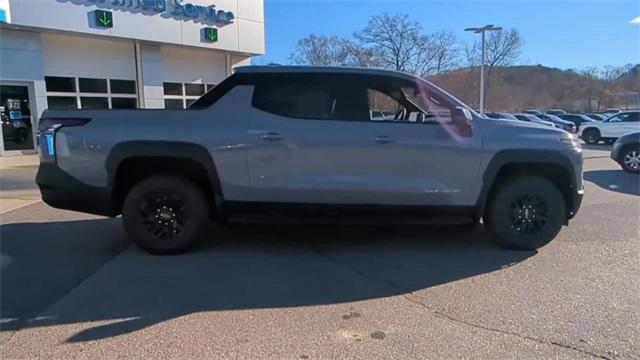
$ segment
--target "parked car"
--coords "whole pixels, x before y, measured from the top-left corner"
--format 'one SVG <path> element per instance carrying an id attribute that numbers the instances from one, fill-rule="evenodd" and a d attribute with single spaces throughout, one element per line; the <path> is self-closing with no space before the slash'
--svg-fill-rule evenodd
<path id="1" fill-rule="evenodd" d="M 617 114 L 622 112 L 623 111 L 619 108 L 608 108 L 603 112 L 606 114 Z"/>
<path id="2" fill-rule="evenodd" d="M 610 155 L 625 171 L 633 173 L 640 173 L 640 132 L 633 132 L 625 135 L 619 138 L 613 145 L 612 150 Z"/>
<path id="3" fill-rule="evenodd" d="M 516 117 L 509 113 L 499 112 L 489 112 L 485 113 L 485 115 L 491 118 L 496 119 L 515 120 L 520 120 L 516 118 Z"/>
<path id="4" fill-rule="evenodd" d="M 607 119 L 608 117 L 606 116 L 601 114 L 597 114 L 593 113 L 594 114 L 584 114 L 594 120 L 598 121 L 602 121 Z"/>
<path id="5" fill-rule="evenodd" d="M 545 125 L 553 127 L 558 127 L 552 122 L 544 120 L 535 115 L 527 113 L 516 113 L 514 114 L 513 114 L 516 118 L 522 121 L 532 122 L 538 124 Z"/>
<path id="6" fill-rule="evenodd" d="M 528 110 L 523 110 L 522 113 L 535 115 L 538 116 L 542 115 L 544 113 L 540 110 L 534 109 L 526 109 Z"/>
<path id="7" fill-rule="evenodd" d="M 549 114 L 542 114 L 538 117 L 544 120 L 549 121 L 553 123 L 558 127 L 561 128 L 566 131 L 574 133 L 577 132 L 577 126 L 572 122 L 565 120 L 564 120 L 559 117 L 555 115 Z"/>
<path id="8" fill-rule="evenodd" d="M 251 66 L 236 68 L 236 72 L 184 110 L 93 110 L 45 111 L 39 124 L 41 161 L 36 180 L 45 202 L 54 207 L 110 216 L 121 215 L 125 231 L 140 246 L 150 252 L 163 254 L 184 251 L 198 238 L 212 218 L 224 223 L 259 221 L 350 221 L 376 223 L 393 217 L 399 222 L 434 222 L 466 219 L 471 223 L 482 219 L 500 245 L 518 249 L 536 249 L 548 243 L 578 210 L 583 195 L 582 156 L 579 141 L 565 131 L 516 121 L 494 121 L 479 115 L 457 99 L 420 77 L 386 70 L 321 67 Z M 398 110 L 392 121 L 370 121 L 370 94 L 375 94 L 394 104 Z"/>
<path id="9" fill-rule="evenodd" d="M 546 112 L 546 113 L 552 115 L 557 115 L 555 116 L 567 114 L 567 111 L 560 109 L 551 109 Z"/>
<path id="10" fill-rule="evenodd" d="M 580 135 L 583 140 L 590 144 L 595 144 L 601 141 L 612 143 L 618 138 L 628 133 L 636 131 L 640 131 L 640 111 L 629 111 L 620 113 L 605 120 L 600 122 L 590 122 L 588 125 L 586 124 L 580 128 Z"/>
<path id="11" fill-rule="evenodd" d="M 563 115 L 558 115 L 561 119 L 573 122 L 576 126 L 578 130 L 579 130 L 583 123 L 588 123 L 596 121 L 587 116 L 582 114 L 565 114 Z"/>

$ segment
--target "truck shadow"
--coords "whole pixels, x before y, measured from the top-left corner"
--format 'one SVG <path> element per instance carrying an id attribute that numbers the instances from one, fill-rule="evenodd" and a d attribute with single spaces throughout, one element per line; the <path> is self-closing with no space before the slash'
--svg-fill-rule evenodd
<path id="1" fill-rule="evenodd" d="M 2 310 L 3 330 L 100 321 L 68 338 L 67 342 L 83 342 L 127 334 L 161 322 L 198 312 L 307 306 L 350 302 L 398 295 L 502 269 L 527 259 L 536 252 L 516 252 L 497 248 L 481 227 L 469 230 L 420 226 L 385 227 L 347 226 L 236 226 L 211 232 L 212 241 L 204 242 L 193 252 L 179 256 L 150 256 L 133 246 L 116 256 L 127 244 L 118 219 L 105 219 L 67 222 L 9 224 L 2 226 Z"/>
<path id="2" fill-rule="evenodd" d="M 640 177 L 636 174 L 627 173 L 621 169 L 619 170 L 603 170 L 585 171 L 583 175 L 585 181 L 589 181 L 602 188 L 608 190 L 621 193 L 633 195 L 640 195 Z"/>

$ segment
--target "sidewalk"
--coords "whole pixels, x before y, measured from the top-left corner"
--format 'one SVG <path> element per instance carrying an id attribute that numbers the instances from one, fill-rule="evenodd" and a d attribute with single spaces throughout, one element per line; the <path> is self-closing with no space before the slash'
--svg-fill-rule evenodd
<path id="1" fill-rule="evenodd" d="M 4 156 L 0 157 L 0 215 L 41 201 L 40 194 L 35 183 L 35 176 L 39 160 L 37 155 L 22 155 L 18 156 Z"/>
<path id="2" fill-rule="evenodd" d="M 5 156 L 0 156 L 0 169 L 7 168 L 15 167 L 34 166 L 38 166 L 39 162 L 38 154 L 33 154 L 31 155 Z"/>

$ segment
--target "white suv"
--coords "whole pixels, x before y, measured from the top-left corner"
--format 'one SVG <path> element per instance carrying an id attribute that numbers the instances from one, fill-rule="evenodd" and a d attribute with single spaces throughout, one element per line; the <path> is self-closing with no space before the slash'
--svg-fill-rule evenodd
<path id="1" fill-rule="evenodd" d="M 590 122 L 585 124 L 580 129 L 580 137 L 586 142 L 590 144 L 596 144 L 602 140 L 611 143 L 616 139 L 630 132 L 640 131 L 640 111 L 629 111 L 617 114 L 601 122 Z"/>

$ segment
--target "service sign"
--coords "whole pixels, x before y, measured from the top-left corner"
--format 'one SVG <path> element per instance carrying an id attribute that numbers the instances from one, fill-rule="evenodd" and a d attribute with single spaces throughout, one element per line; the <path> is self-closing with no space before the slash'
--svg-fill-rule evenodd
<path id="1" fill-rule="evenodd" d="M 94 4 L 99 7 L 136 13 L 140 13 L 144 15 L 155 14 L 159 14 L 164 17 L 169 17 L 180 20 L 191 20 L 195 22 L 222 26 L 230 24 L 234 22 L 235 16 L 233 12 L 217 9 L 214 4 L 206 6 L 189 3 L 182 0 L 65 0 L 75 4 Z"/>

